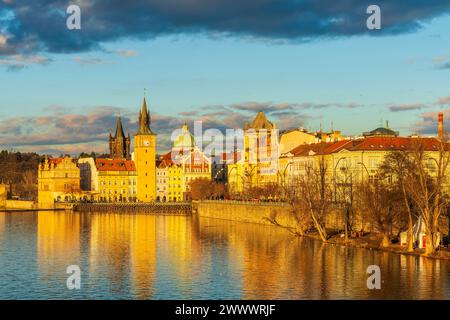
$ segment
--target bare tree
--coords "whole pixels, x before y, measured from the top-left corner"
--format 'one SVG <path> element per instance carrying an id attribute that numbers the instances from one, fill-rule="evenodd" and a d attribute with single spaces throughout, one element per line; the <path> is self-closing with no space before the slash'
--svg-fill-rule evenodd
<path id="1" fill-rule="evenodd" d="M 413 246 L 414 240 L 413 232 L 414 220 L 414 216 L 412 208 L 412 200 L 407 189 L 408 184 L 412 182 L 409 176 L 410 174 L 414 173 L 414 165 L 409 156 L 407 151 L 393 151 L 387 155 L 379 169 L 380 176 L 385 179 L 390 177 L 392 179 L 393 185 L 399 189 L 403 197 L 403 202 L 408 221 L 407 234 L 407 244 L 406 251 L 411 252 L 414 250 Z"/>
<path id="2" fill-rule="evenodd" d="M 332 191 L 330 185 L 326 180 L 327 170 L 327 164 L 324 156 L 321 154 L 315 164 L 305 166 L 305 174 L 298 177 L 296 185 L 296 192 L 291 194 L 295 197 L 291 201 L 296 209 L 308 213 L 313 225 L 318 233 L 322 241 L 326 242 L 328 238 L 327 232 L 325 226 L 325 218 L 330 209 L 332 198 Z"/>
<path id="3" fill-rule="evenodd" d="M 424 142 L 418 139 L 412 143 L 412 149 L 408 156 L 412 164 L 407 175 L 408 181 L 406 185 L 406 189 L 418 210 L 426 229 L 426 247 L 425 254 L 431 254 L 436 250 L 438 245 L 439 221 L 442 214 L 448 206 L 448 197 L 444 189 L 447 185 L 446 175 L 450 160 L 450 155 L 448 143 L 437 141 L 432 146 L 436 148 L 436 151 L 428 151 L 430 146 L 426 146 Z"/>
<path id="4" fill-rule="evenodd" d="M 382 235 L 381 247 L 387 247 L 390 243 L 390 239 L 393 229 L 398 226 L 401 220 L 402 210 L 402 196 L 397 189 L 391 187 L 382 180 L 378 180 L 374 183 L 364 183 L 359 186 L 357 193 L 357 202 L 363 213 L 364 218 Z"/>

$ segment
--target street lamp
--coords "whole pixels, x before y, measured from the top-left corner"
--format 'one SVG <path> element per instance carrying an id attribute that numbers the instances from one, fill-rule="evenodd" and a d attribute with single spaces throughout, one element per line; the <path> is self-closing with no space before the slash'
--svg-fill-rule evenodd
<path id="1" fill-rule="evenodd" d="M 359 162 L 356 164 L 359 164 L 363 166 L 363 167 L 367 173 L 369 179 L 370 174 L 367 168 L 363 162 Z M 363 174 L 362 177 L 362 181 L 361 181 L 362 183 L 364 179 L 363 178 Z"/>
<path id="2" fill-rule="evenodd" d="M 340 158 L 339 158 L 334 168 L 334 189 L 335 199 L 335 203 L 337 202 L 336 189 L 336 172 L 337 166 L 338 166 L 340 161 L 344 159 L 346 159 L 346 157 L 342 157 Z"/>

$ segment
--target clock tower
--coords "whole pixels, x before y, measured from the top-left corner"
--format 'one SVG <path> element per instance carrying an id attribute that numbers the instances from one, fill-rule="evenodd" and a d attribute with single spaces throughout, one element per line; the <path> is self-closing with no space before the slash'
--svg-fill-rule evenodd
<path id="1" fill-rule="evenodd" d="M 156 200 L 156 134 L 154 134 L 150 128 L 150 115 L 146 104 L 146 100 L 144 96 L 142 108 L 139 117 L 139 131 L 134 136 L 134 160 L 137 172 L 137 199 L 141 202 L 152 202 Z"/>

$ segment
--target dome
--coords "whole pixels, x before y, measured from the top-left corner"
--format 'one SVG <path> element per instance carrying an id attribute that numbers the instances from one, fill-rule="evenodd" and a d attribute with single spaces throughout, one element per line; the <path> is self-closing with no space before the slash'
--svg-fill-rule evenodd
<path id="1" fill-rule="evenodd" d="M 368 132 L 364 132 L 363 135 L 367 137 L 370 136 L 393 136 L 395 137 L 399 135 L 399 131 L 395 131 L 387 127 L 380 127 Z"/>
<path id="2" fill-rule="evenodd" d="M 181 132 L 176 138 L 174 141 L 173 147 L 179 149 L 193 149 L 195 146 L 195 140 L 194 136 L 190 133 L 189 128 L 187 124 L 184 124 L 181 130 Z"/>

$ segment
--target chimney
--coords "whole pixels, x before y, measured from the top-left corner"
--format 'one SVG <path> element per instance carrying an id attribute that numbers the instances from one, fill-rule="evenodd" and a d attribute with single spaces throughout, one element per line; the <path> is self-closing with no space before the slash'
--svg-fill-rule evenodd
<path id="1" fill-rule="evenodd" d="M 439 112 L 438 117 L 438 137 L 441 141 L 442 140 L 444 139 L 443 128 L 443 112 Z"/>

